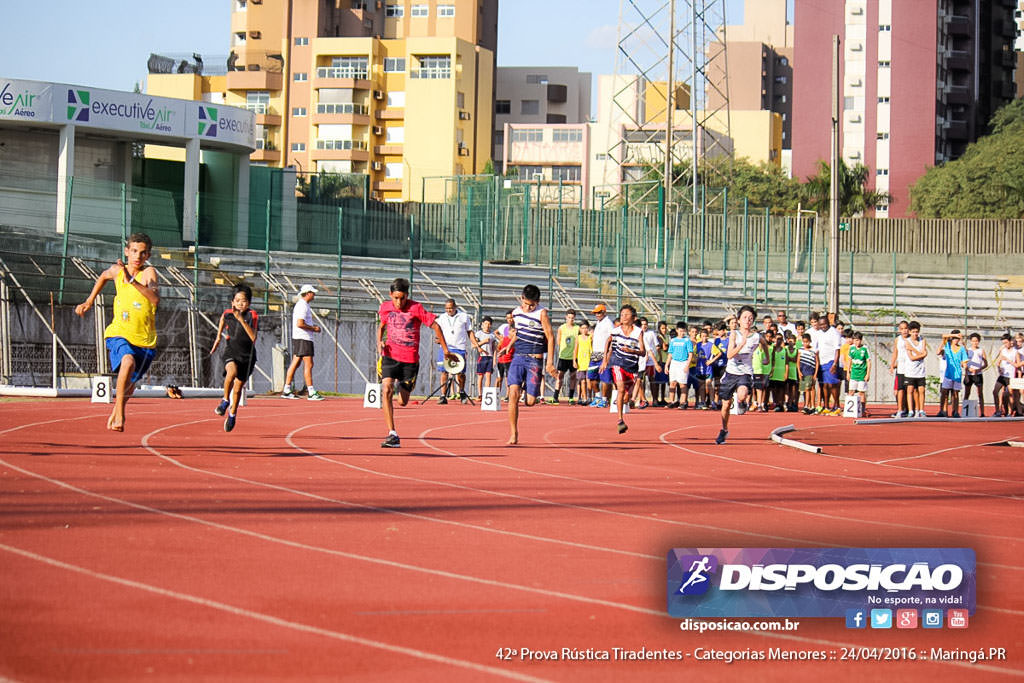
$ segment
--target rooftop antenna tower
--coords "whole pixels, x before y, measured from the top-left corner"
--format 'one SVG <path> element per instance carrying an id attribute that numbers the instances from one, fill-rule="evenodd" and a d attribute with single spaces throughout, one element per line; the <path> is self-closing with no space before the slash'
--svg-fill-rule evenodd
<path id="1" fill-rule="evenodd" d="M 618 178 L 604 178 L 604 184 L 623 187 L 621 200 L 630 204 L 657 202 L 660 188 L 664 188 L 664 202 L 695 213 L 709 200 L 701 191 L 702 184 L 719 192 L 726 184 L 726 177 L 710 177 L 700 161 L 723 156 L 732 161 L 732 144 L 730 131 L 725 32 L 725 0 L 620 0 L 616 62 L 608 120 L 612 130 L 608 153 L 609 167 L 617 170 Z"/>

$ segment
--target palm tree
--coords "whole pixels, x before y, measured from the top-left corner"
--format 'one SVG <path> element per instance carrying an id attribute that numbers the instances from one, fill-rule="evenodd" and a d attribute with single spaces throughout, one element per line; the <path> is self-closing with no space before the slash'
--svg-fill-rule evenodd
<path id="1" fill-rule="evenodd" d="M 869 208 L 890 202 L 893 197 L 888 193 L 866 188 L 869 169 L 860 162 L 851 169 L 841 158 L 839 164 L 839 216 L 849 217 L 862 214 Z M 821 159 L 818 163 L 818 174 L 808 177 L 804 187 L 804 203 L 822 215 L 828 215 L 829 209 L 831 178 L 831 168 L 827 162 Z"/>

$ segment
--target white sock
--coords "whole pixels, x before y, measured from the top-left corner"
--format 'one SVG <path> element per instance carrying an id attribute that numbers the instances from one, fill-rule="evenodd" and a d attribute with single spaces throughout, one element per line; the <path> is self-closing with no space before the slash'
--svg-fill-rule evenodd
<path id="1" fill-rule="evenodd" d="M 310 394 L 311 395 L 316 393 L 316 392 L 315 388 L 311 385 L 309 386 L 308 387 L 308 394 Z"/>

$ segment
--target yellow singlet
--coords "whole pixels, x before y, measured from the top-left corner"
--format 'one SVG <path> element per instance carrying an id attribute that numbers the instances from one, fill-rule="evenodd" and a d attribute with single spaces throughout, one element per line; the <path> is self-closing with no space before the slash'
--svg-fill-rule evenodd
<path id="1" fill-rule="evenodd" d="M 122 337 L 134 346 L 144 348 L 155 348 L 157 339 L 155 325 L 155 306 L 125 278 L 125 270 L 120 270 L 115 278 L 116 295 L 114 301 L 114 319 L 105 329 L 104 338 Z"/>

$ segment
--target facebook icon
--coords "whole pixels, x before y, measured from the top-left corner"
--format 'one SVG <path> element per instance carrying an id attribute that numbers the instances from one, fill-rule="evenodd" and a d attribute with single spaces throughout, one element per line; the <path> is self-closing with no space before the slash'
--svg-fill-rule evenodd
<path id="1" fill-rule="evenodd" d="M 846 612 L 846 627 L 858 629 L 866 628 L 866 623 L 867 619 L 866 614 L 866 610 L 862 609 L 848 609 Z"/>

